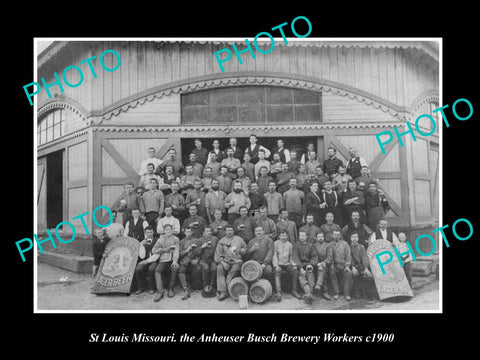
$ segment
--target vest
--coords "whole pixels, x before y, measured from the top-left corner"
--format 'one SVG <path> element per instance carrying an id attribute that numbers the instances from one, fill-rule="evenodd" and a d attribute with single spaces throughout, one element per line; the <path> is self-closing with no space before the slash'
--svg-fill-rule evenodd
<path id="1" fill-rule="evenodd" d="M 140 241 L 144 239 L 143 219 L 139 218 L 136 225 L 134 225 L 134 221 L 133 217 L 131 218 L 130 218 L 128 222 L 129 224 L 129 231 L 128 236 L 132 237 Z"/>
<path id="2" fill-rule="evenodd" d="M 333 206 L 331 203 L 332 202 L 327 201 L 327 193 L 325 192 L 323 193 L 323 197 L 324 201 L 327 205 L 328 208 L 335 207 L 339 206 L 338 205 L 338 196 L 336 192 L 334 191 L 332 191 L 333 196 L 334 194 L 335 202 Z M 328 199 L 331 199 L 330 194 L 328 194 L 330 198 Z"/>
<path id="3" fill-rule="evenodd" d="M 251 158 L 250 162 L 254 163 L 258 162 L 258 152 L 260 148 L 261 147 L 257 144 L 256 143 L 253 150 L 251 149 L 251 145 L 248 146 L 245 152 L 245 153 L 249 153 L 249 154 Z"/>
<path id="4" fill-rule="evenodd" d="M 354 159 L 350 159 L 348 163 L 348 167 L 347 169 L 349 173 L 352 177 L 354 179 L 360 176 L 361 176 L 361 166 L 359 157 L 355 157 Z"/>
<path id="5" fill-rule="evenodd" d="M 285 148 L 283 148 L 280 150 L 276 149 L 275 153 L 278 153 L 280 155 L 280 159 L 282 163 L 286 163 L 285 150 Z"/>
<path id="6" fill-rule="evenodd" d="M 387 229 L 386 228 L 387 233 L 387 237 L 388 238 L 384 239 L 390 242 L 393 243 L 393 238 L 391 230 Z M 380 231 L 380 229 L 377 229 L 375 233 L 376 239 L 383 239 L 383 237 Z"/>

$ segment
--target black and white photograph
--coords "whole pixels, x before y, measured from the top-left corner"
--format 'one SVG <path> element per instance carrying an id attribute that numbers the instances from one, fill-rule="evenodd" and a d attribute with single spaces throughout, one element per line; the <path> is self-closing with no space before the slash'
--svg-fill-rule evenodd
<path id="1" fill-rule="evenodd" d="M 300 16 L 284 38 L 277 32 L 244 38 L 35 38 L 35 79 L 25 88 L 25 107 L 33 103 L 35 122 L 35 229 L 38 239 L 28 251 L 28 241 L 17 245 L 22 257 L 29 251 L 34 253 L 34 312 L 64 312 L 140 313 L 144 312 L 307 313 L 440 313 L 442 309 L 442 220 L 442 111 L 442 38 L 323 38 L 306 36 L 310 23 Z M 468 116 L 468 100 L 456 104 L 459 118 Z M 458 223 L 458 238 L 468 236 L 468 225 Z"/>

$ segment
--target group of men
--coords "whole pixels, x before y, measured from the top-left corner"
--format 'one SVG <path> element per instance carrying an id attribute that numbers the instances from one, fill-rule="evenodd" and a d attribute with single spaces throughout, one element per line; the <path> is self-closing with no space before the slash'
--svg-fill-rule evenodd
<path id="1" fill-rule="evenodd" d="M 357 156 L 354 148 L 350 149 L 350 158 L 345 166 L 336 156 L 336 148 L 328 148 L 328 157 L 321 165 L 313 144 L 308 144 L 303 156 L 285 148 L 282 139 L 277 140 L 277 147 L 270 150 L 259 144 L 255 135 L 250 135 L 250 146 L 243 151 L 238 147 L 236 138 L 230 138 L 230 146 L 222 151 L 218 140 L 214 140 L 210 151 L 203 148 L 201 139 L 197 139 L 187 165 L 176 159 L 176 151 L 171 148 L 165 161 L 158 159 L 154 148 L 148 148 L 148 158 L 141 163 L 139 184 L 127 183 L 124 191 L 111 207 L 116 221 L 124 226 L 124 235 L 137 239 L 142 244 L 135 274 L 136 292 L 140 293 L 149 288 L 156 302 L 164 296 L 164 281 L 167 277 L 166 292 L 169 297 L 175 296 L 175 286 L 178 278 L 183 290 L 182 300 L 191 296 L 191 283 L 197 280 L 202 283 L 202 296 L 216 296 L 220 301 L 228 297 L 227 285 L 238 274 L 244 261 L 255 260 L 262 266 L 262 277 L 271 281 L 274 291 L 273 300 L 281 301 L 282 286 L 289 278 L 292 295 L 311 304 L 314 292 L 320 292 L 325 299 L 338 298 L 341 292 L 349 301 L 351 293 L 361 296 L 370 296 L 367 290 L 372 288 L 372 278 L 366 253 L 369 242 L 382 238 L 398 244 L 397 236 L 389 230 L 383 217 L 389 209 L 388 202 L 382 191 L 377 188 L 377 181 L 370 176 L 365 160 Z M 96 240 L 94 250 L 94 265 L 98 266 L 101 256 L 101 248 Z"/>

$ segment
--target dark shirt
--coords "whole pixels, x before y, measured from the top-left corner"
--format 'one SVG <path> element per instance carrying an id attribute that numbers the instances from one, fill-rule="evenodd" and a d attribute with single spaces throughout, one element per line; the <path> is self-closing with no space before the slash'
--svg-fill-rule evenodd
<path id="1" fill-rule="evenodd" d="M 296 161 L 290 161 L 287 163 L 288 167 L 288 171 L 294 173 L 296 175 L 298 175 L 301 164 L 299 161 L 295 160 Z"/>
<path id="2" fill-rule="evenodd" d="M 264 195 L 258 193 L 254 193 L 250 192 L 249 194 L 250 202 L 251 200 L 251 205 L 250 210 L 256 210 L 260 208 L 262 206 L 266 206 L 267 204 Z"/>
<path id="3" fill-rule="evenodd" d="M 247 243 L 249 242 L 248 241 L 254 237 L 256 223 L 252 216 L 248 216 L 244 218 L 243 217 L 239 217 L 234 221 L 233 225 L 235 233 L 235 235 L 239 236 Z"/>
<path id="4" fill-rule="evenodd" d="M 330 178 L 333 174 L 338 173 L 338 167 L 343 166 L 343 162 L 339 159 L 336 157 L 332 157 L 334 158 L 329 158 L 324 161 L 323 168 L 324 173 L 328 174 Z"/>
<path id="5" fill-rule="evenodd" d="M 307 241 L 306 243 L 298 242 L 293 245 L 293 257 L 294 261 L 298 266 L 303 268 L 309 264 L 314 265 L 318 264 L 318 255 L 316 249 L 314 245 Z"/>
<path id="6" fill-rule="evenodd" d="M 218 243 L 218 239 L 216 236 L 212 236 L 209 238 L 204 237 L 206 236 L 202 236 L 201 238 L 197 240 L 197 247 L 195 256 L 209 263 L 213 261 L 214 261 L 214 255 L 217 243 Z M 204 244 L 210 241 L 211 245 L 203 249 L 200 247 Z"/>
<path id="7" fill-rule="evenodd" d="M 356 245 L 350 244 L 351 251 L 352 265 L 360 272 L 364 271 L 365 269 L 369 267 L 367 254 L 366 253 L 365 247 L 361 244 L 357 243 Z"/>
<path id="8" fill-rule="evenodd" d="M 184 233 L 186 228 L 189 227 L 192 229 L 192 237 L 199 238 L 203 236 L 204 230 L 206 225 L 206 221 L 203 217 L 197 215 L 197 216 L 193 217 L 189 216 L 189 217 L 185 219 L 182 228 L 182 233 Z"/>
<path id="9" fill-rule="evenodd" d="M 273 241 L 270 237 L 266 236 L 262 236 L 264 237 L 260 238 L 255 237 L 251 239 L 248 243 L 247 252 L 247 258 L 250 260 L 254 260 L 260 263 L 260 264 L 264 264 L 268 265 L 272 263 L 273 253 L 274 252 Z M 259 244 L 260 248 L 253 251 L 250 251 L 255 244 Z"/>
<path id="10" fill-rule="evenodd" d="M 103 239 L 103 241 L 99 239 L 94 235 L 93 236 L 92 250 L 93 256 L 93 265 L 97 266 L 100 265 L 101 260 L 107 243 L 106 238 Z"/>
<path id="11" fill-rule="evenodd" d="M 192 154 L 195 154 L 196 158 L 196 161 L 203 165 L 204 165 L 207 163 L 208 157 L 208 150 L 202 147 L 199 149 L 195 147 L 196 148 L 191 151 Z"/>

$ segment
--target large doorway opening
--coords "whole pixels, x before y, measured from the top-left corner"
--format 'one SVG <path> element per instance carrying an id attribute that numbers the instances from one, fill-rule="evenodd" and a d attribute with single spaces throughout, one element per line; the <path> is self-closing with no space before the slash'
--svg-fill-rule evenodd
<path id="1" fill-rule="evenodd" d="M 55 228 L 57 224 L 63 221 L 63 157 L 64 151 L 60 150 L 51 153 L 46 156 L 46 168 L 47 172 L 46 181 L 46 194 L 47 216 L 46 218 L 47 222 L 47 228 Z"/>
<path id="2" fill-rule="evenodd" d="M 318 148 L 319 142 L 323 137 L 298 137 L 278 136 L 276 137 L 258 137 L 257 144 L 261 145 L 271 150 L 277 147 L 277 139 L 282 139 L 284 142 L 284 147 L 291 151 L 293 150 L 297 151 L 297 159 L 300 160 L 302 155 L 305 151 L 308 143 L 313 143 L 318 154 Z M 220 148 L 223 152 L 229 145 L 229 141 L 230 137 L 210 137 L 208 138 L 200 138 L 203 147 L 210 151 L 213 147 L 213 140 L 219 140 L 220 144 Z M 182 158 L 182 162 L 185 164 L 189 162 L 188 156 L 195 147 L 194 138 L 181 138 Z M 249 137 L 236 137 L 239 148 L 243 151 L 250 145 Z"/>

